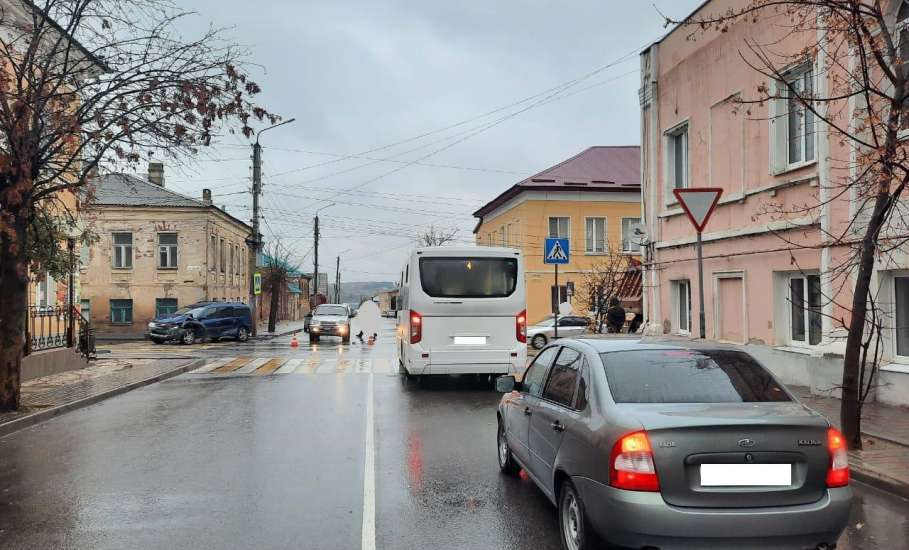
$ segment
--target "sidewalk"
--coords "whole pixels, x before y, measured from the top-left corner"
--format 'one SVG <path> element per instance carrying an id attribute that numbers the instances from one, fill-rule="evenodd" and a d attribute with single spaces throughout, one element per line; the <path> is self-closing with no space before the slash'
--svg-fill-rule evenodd
<path id="1" fill-rule="evenodd" d="M 165 359 L 99 359 L 86 368 L 31 380 L 22 384 L 20 410 L 0 414 L 0 437 L 47 420 L 63 413 L 97 403 L 102 400 L 182 373 L 202 365 L 205 360 L 192 360 L 184 357 Z"/>
<path id="2" fill-rule="evenodd" d="M 909 498 L 909 410 L 899 407 L 887 406 L 874 403 L 864 404 L 862 417 L 863 451 L 850 451 L 850 465 L 854 477 L 858 480 Z M 809 387 L 797 386 L 787 386 L 791 391 L 796 394 L 803 403 L 825 416 L 835 425 L 839 427 L 840 399 L 811 395 Z"/>
<path id="3" fill-rule="evenodd" d="M 267 332 L 268 322 L 261 322 L 258 326 L 258 334 L 256 338 L 261 339 L 269 339 L 288 335 L 294 333 L 303 332 L 304 328 L 304 323 L 303 319 L 298 321 L 279 321 L 276 325 L 276 329 L 274 333 Z"/>

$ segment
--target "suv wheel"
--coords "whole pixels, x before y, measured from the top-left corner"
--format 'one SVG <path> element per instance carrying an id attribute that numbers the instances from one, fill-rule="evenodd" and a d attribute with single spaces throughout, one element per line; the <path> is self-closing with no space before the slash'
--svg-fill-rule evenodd
<path id="1" fill-rule="evenodd" d="M 497 454 L 500 470 L 504 473 L 510 475 L 515 476 L 519 473 L 521 468 L 514 459 L 511 453 L 508 443 L 503 422 L 500 420 L 498 423 Z"/>
<path id="2" fill-rule="evenodd" d="M 546 336 L 542 334 L 536 334 L 531 340 L 531 344 L 535 350 L 539 350 L 546 346 L 547 342 Z"/>
<path id="3" fill-rule="evenodd" d="M 237 340 L 240 342 L 246 342 L 249 338 L 249 331 L 245 328 L 247 327 L 239 327 L 237 333 Z"/>
<path id="4" fill-rule="evenodd" d="M 197 337 L 195 330 L 191 329 L 185 329 L 182 335 L 180 340 L 182 344 L 187 345 L 191 345 L 195 343 Z"/>

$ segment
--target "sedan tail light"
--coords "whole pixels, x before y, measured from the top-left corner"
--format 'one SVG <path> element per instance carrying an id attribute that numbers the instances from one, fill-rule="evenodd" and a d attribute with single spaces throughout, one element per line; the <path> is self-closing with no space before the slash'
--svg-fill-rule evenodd
<path id="1" fill-rule="evenodd" d="M 527 337 L 527 330 L 526 309 L 516 315 L 516 337 L 519 343 L 526 343 Z"/>
<path id="2" fill-rule="evenodd" d="M 655 469 L 652 448 L 645 431 L 640 431 L 626 435 L 618 440 L 614 446 L 610 458 L 610 484 L 614 487 L 625 490 L 658 492 L 660 488 L 658 477 Z"/>
<path id="3" fill-rule="evenodd" d="M 849 484 L 850 474 L 848 464 L 848 452 L 844 437 L 837 429 L 830 427 L 827 432 L 828 440 L 828 449 L 830 456 L 830 463 L 827 471 L 826 482 L 828 488 L 842 487 Z"/>
<path id="4" fill-rule="evenodd" d="M 410 323 L 410 344 L 416 344 L 422 341 L 422 314 L 411 310 L 409 319 Z"/>

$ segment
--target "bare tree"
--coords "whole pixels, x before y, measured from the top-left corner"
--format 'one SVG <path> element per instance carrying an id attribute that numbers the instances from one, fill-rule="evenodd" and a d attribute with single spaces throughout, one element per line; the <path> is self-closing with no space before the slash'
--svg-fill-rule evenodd
<path id="1" fill-rule="evenodd" d="M 608 247 L 602 255 L 598 255 L 590 268 L 583 273 L 583 288 L 581 292 L 582 299 L 587 303 L 590 310 L 596 312 L 596 332 L 602 332 L 602 328 L 605 317 L 608 301 L 612 297 L 617 297 L 623 279 L 628 271 L 632 266 L 632 257 Z"/>
<path id="2" fill-rule="evenodd" d="M 96 171 L 130 169 L 151 153 L 178 161 L 197 152 L 228 128 L 236 128 L 248 137 L 254 132 L 250 125 L 254 120 L 279 120 L 251 100 L 260 90 L 242 68 L 245 52 L 222 37 L 220 29 L 210 29 L 194 40 L 182 39 L 174 24 L 188 14 L 166 0 L 9 0 L 0 14 L 4 38 L 0 46 L 0 221 L 0 283 L 4 290 L 0 299 L 0 409 L 18 408 L 28 277 L 29 270 L 48 269 L 61 265 L 63 237 L 76 229 L 76 201 L 89 202 L 92 194 L 84 187 Z"/>
<path id="3" fill-rule="evenodd" d="M 883 352 L 880 342 L 887 327 L 876 305 L 871 278 L 877 265 L 887 265 L 896 253 L 905 253 L 909 229 L 909 217 L 902 197 L 909 182 L 909 155 L 900 133 L 909 127 L 909 111 L 906 107 L 909 40 L 896 22 L 909 23 L 909 5 L 896 0 L 749 0 L 740 7 L 719 13 L 694 16 L 683 21 L 668 21 L 689 27 L 691 40 L 701 35 L 728 32 L 732 25 L 763 25 L 774 32 L 745 40 L 740 51 L 742 60 L 768 80 L 738 100 L 746 116 L 756 116 L 772 101 L 785 101 L 798 106 L 797 116 L 820 123 L 819 135 L 831 143 L 829 182 L 824 180 L 811 203 L 771 205 L 766 211 L 779 216 L 807 215 L 820 222 L 825 208 L 836 203 L 850 204 L 854 213 L 842 226 L 819 222 L 822 244 L 809 246 L 785 234 L 779 235 L 793 247 L 831 248 L 835 253 L 828 277 L 834 290 L 823 297 L 844 313 L 840 321 L 847 334 L 842 383 L 841 426 L 852 448 L 861 448 L 861 407 L 873 386 L 874 374 Z M 786 75 L 790 67 L 813 60 L 817 73 L 814 86 L 795 85 Z M 791 116 L 792 108 L 779 116 Z"/>
<path id="4" fill-rule="evenodd" d="M 433 225 L 418 237 L 419 246 L 431 247 L 442 246 L 455 240 L 458 230 L 454 229 L 437 228 Z"/>
<path id="5" fill-rule="evenodd" d="M 288 292 L 288 285 L 291 281 L 292 273 L 300 270 L 291 267 L 292 260 L 290 251 L 282 245 L 281 240 L 275 240 L 266 248 L 263 278 L 263 290 L 269 294 L 270 302 L 268 325 L 268 333 L 275 333 L 280 307 L 280 297 Z"/>

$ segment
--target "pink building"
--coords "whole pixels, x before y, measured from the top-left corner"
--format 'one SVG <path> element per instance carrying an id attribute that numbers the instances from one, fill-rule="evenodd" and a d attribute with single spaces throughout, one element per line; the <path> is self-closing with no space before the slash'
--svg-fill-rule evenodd
<path id="1" fill-rule="evenodd" d="M 810 386 L 818 393 L 833 393 L 841 378 L 845 331 L 835 319 L 849 315 L 832 303 L 851 301 L 851 286 L 830 277 L 831 267 L 842 252 L 821 237 L 846 225 L 855 209 L 848 196 L 828 202 L 826 182 L 838 174 L 837 158 L 849 157 L 839 138 L 796 102 L 782 100 L 743 107 L 736 98 L 753 98 L 762 82 L 778 87 L 741 60 L 747 39 L 799 53 L 813 36 L 800 45 L 791 38 L 776 45 L 784 27 L 768 16 L 758 22 L 737 23 L 724 32 L 701 33 L 692 41 L 690 27 L 676 28 L 641 54 L 642 207 L 648 242 L 645 259 L 645 315 L 648 333 L 698 336 L 698 283 L 694 228 L 674 199 L 673 188 L 720 187 L 725 192 L 703 235 L 706 338 L 743 344 L 788 383 Z M 893 329 L 888 334 L 886 361 L 876 398 L 882 402 L 909 403 L 909 328 Z M 893 317 L 909 319 L 909 262 L 881 267 L 875 282 Z M 828 83 L 830 62 L 822 49 L 814 57 L 788 67 L 785 78 L 801 89 L 811 89 L 822 95 Z M 770 215 L 768 205 L 825 204 L 801 215 Z M 745 5 L 743 0 L 709 0 L 694 13 L 722 13 L 731 7 Z M 893 4 L 893 24 L 897 24 L 898 5 Z"/>

